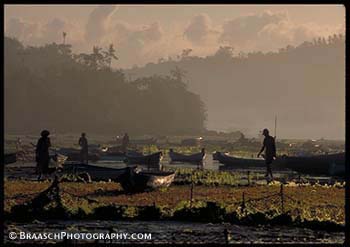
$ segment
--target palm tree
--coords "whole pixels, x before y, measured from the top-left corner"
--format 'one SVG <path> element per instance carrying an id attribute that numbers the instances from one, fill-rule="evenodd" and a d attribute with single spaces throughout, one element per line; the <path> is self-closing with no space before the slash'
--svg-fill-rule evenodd
<path id="1" fill-rule="evenodd" d="M 110 44 L 108 48 L 108 50 L 104 51 L 103 50 L 104 58 L 105 62 L 107 63 L 109 68 L 111 68 L 111 65 L 112 59 L 117 60 L 118 60 L 118 57 L 115 55 L 116 51 L 114 48 L 113 44 Z"/>
<path id="2" fill-rule="evenodd" d="M 65 44 L 65 41 L 67 34 L 66 32 L 63 32 L 63 44 Z"/>

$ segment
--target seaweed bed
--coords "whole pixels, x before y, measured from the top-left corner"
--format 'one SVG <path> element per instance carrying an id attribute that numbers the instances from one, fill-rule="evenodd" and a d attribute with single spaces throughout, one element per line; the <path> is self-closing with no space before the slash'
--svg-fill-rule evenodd
<path id="1" fill-rule="evenodd" d="M 5 219 L 16 222 L 29 222 L 35 220 L 50 220 L 54 219 L 67 220 L 167 220 L 220 223 L 225 222 L 244 225 L 283 225 L 304 227 L 314 229 L 333 231 L 343 231 L 345 218 L 344 213 L 344 187 L 337 185 L 332 186 L 287 184 L 283 189 L 283 206 L 280 194 L 280 187 L 275 184 L 260 186 L 213 186 L 195 185 L 191 194 L 191 186 L 185 185 L 175 185 L 168 188 L 155 191 L 133 194 L 128 194 L 123 191 L 118 183 L 106 182 L 79 183 L 75 182 L 52 182 L 46 181 L 38 182 L 19 180 L 5 181 Z M 332 198 L 331 203 L 328 198 Z"/>

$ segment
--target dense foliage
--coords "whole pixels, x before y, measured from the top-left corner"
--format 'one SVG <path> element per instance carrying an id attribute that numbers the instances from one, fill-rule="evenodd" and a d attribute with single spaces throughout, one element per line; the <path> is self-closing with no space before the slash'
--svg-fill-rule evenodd
<path id="1" fill-rule="evenodd" d="M 69 44 L 49 44 L 39 47 L 25 47 L 15 39 L 5 37 L 5 131 L 13 133 L 37 133 L 44 128 L 56 132 L 79 132 L 84 131 L 92 133 L 114 134 L 126 131 L 132 134 L 174 134 L 199 133 L 203 131 L 206 116 L 204 106 L 199 96 L 189 91 L 179 70 L 174 67 L 170 75 L 160 76 L 151 76 L 133 81 L 127 80 L 122 70 L 114 70 L 110 67 L 112 59 L 118 59 L 113 44 L 105 50 L 94 46 L 91 54 L 73 54 Z"/>

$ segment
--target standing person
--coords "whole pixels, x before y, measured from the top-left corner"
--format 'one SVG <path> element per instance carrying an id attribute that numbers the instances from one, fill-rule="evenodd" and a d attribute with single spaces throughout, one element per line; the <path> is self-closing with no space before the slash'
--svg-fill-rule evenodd
<path id="1" fill-rule="evenodd" d="M 273 179 L 273 173 L 272 175 L 271 165 L 274 159 L 275 157 L 276 159 L 276 152 L 275 139 L 271 136 L 269 134 L 268 128 L 263 130 L 263 134 L 265 137 L 263 143 L 263 145 L 260 151 L 257 156 L 258 158 L 265 149 L 265 153 L 264 157 L 267 171 L 265 177 L 271 176 L 271 179 Z"/>
<path id="2" fill-rule="evenodd" d="M 82 133 L 78 143 L 79 143 L 79 144 L 81 148 L 80 155 L 80 159 L 82 163 L 84 163 L 88 164 L 88 142 L 86 136 L 86 134 L 84 133 Z"/>
<path id="3" fill-rule="evenodd" d="M 127 148 L 129 144 L 129 138 L 128 133 L 125 133 L 122 141 L 122 151 L 125 153 L 127 150 Z"/>
<path id="4" fill-rule="evenodd" d="M 49 149 L 51 146 L 50 138 L 48 137 L 50 134 L 48 130 L 43 130 L 41 133 L 41 137 L 38 141 L 36 147 L 36 156 L 37 168 L 37 172 L 39 175 L 38 179 L 39 181 L 44 173 L 45 176 L 48 172 L 48 168 L 50 159 L 49 153 Z"/>

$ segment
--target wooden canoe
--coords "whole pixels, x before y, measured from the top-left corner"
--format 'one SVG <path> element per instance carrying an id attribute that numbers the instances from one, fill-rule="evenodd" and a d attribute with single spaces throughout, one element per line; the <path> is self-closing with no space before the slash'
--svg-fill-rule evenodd
<path id="1" fill-rule="evenodd" d="M 66 163 L 63 168 L 63 173 L 73 174 L 88 173 L 93 181 L 106 181 L 110 180 L 113 181 L 117 181 L 120 176 L 129 170 L 126 168 L 114 168 L 98 166 L 91 165 L 78 163 Z"/>
<path id="2" fill-rule="evenodd" d="M 321 155 L 306 157 L 299 157 L 295 156 L 291 157 L 285 156 L 280 157 L 273 161 L 272 168 L 287 168 L 292 170 L 303 174 L 316 175 L 335 175 L 334 172 L 338 175 L 345 175 L 345 153 L 339 153 L 335 154 L 325 155 Z M 215 155 L 219 162 L 225 165 L 227 167 L 234 168 L 264 167 L 266 166 L 264 159 L 252 158 L 239 158 L 231 156 L 218 152 Z"/>
<path id="3" fill-rule="evenodd" d="M 81 158 L 80 151 L 79 149 L 71 148 L 61 148 L 56 152 L 58 153 L 67 156 L 67 161 L 80 161 Z M 100 159 L 100 155 L 98 153 L 94 152 L 90 152 L 88 155 L 88 160 L 94 162 L 99 160 Z"/>
<path id="4" fill-rule="evenodd" d="M 133 154 L 127 153 L 126 156 L 125 162 L 129 164 L 139 164 L 150 165 L 159 164 L 161 159 L 162 159 L 162 152 L 158 152 L 149 155 L 137 154 Z"/>
<path id="5" fill-rule="evenodd" d="M 223 154 L 228 155 L 227 151 L 226 153 L 216 152 L 214 152 L 212 155 L 213 160 L 218 161 L 218 156 L 219 158 L 220 154 Z"/>
<path id="6" fill-rule="evenodd" d="M 337 154 L 321 155 L 305 157 L 287 157 L 289 156 L 284 157 L 284 162 L 286 167 L 301 173 L 320 175 L 333 175 L 332 167 L 336 167 L 337 169 L 336 173 L 339 175 L 345 175 L 345 153 L 335 153 Z"/>
<path id="7" fill-rule="evenodd" d="M 108 151 L 101 154 L 100 155 L 100 160 L 103 161 L 120 161 L 124 162 L 126 158 L 126 154 L 125 152 L 117 151 L 112 151 L 108 150 Z M 143 154 L 141 153 L 136 151 L 130 150 L 126 152 L 129 156 L 133 155 L 140 156 Z"/>
<path id="8" fill-rule="evenodd" d="M 119 181 L 123 189 L 128 192 L 141 192 L 151 190 L 153 190 L 164 187 L 169 187 L 174 180 L 175 176 L 175 172 L 155 171 L 137 171 L 136 169 L 128 167 L 128 171 L 119 177 Z"/>
<path id="9" fill-rule="evenodd" d="M 228 166 L 233 166 L 238 168 L 253 167 L 266 167 L 265 162 L 263 158 L 242 158 L 231 156 L 227 154 L 219 152 L 216 152 L 215 155 L 216 159 L 221 163 Z"/>
<path id="10" fill-rule="evenodd" d="M 81 159 L 81 155 L 79 150 L 78 152 L 74 152 L 70 153 L 67 154 L 68 158 L 67 161 L 80 161 Z M 89 153 L 88 155 L 88 159 L 89 161 L 93 161 L 94 162 L 99 160 L 100 158 L 101 157 L 97 154 L 93 154 Z"/>
<path id="11" fill-rule="evenodd" d="M 169 154 L 169 156 L 171 160 L 171 162 L 185 162 L 198 164 L 199 163 L 203 163 L 203 161 L 206 155 L 204 149 L 199 153 L 192 154 L 190 155 L 186 155 L 179 153 L 173 151 L 173 149 L 170 149 Z"/>

